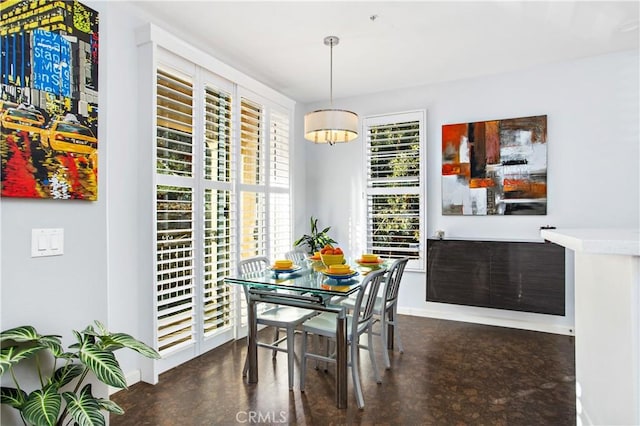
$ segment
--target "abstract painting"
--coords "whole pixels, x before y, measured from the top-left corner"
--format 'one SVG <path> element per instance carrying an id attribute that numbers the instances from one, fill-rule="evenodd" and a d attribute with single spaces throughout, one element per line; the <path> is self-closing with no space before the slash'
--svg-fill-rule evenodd
<path id="1" fill-rule="evenodd" d="M 547 215 L 547 115 L 457 124 L 442 125 L 442 215 Z"/>
<path id="2" fill-rule="evenodd" d="M 1 197 L 12 197 L 97 200 L 98 144 L 98 52 L 99 40 L 97 12 L 76 1 L 30 0 L 4 0 L 0 14 L 0 171 Z"/>

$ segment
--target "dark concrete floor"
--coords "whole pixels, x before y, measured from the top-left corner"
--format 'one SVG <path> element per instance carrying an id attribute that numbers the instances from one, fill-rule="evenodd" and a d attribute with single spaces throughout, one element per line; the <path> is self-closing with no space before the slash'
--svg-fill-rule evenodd
<path id="1" fill-rule="evenodd" d="M 382 371 L 383 384 L 375 384 L 366 352 L 361 354 L 361 373 L 366 404 L 362 411 L 357 408 L 350 381 L 348 410 L 335 407 L 333 365 L 327 372 L 313 369 L 313 361 L 308 364 L 306 391 L 302 394 L 298 388 L 298 363 L 294 391 L 288 391 L 286 354 L 282 353 L 272 363 L 270 351 L 259 349 L 259 383 L 247 385 L 241 376 L 246 349 L 244 340 L 229 343 L 161 375 L 157 386 L 140 383 L 111 396 L 126 412 L 123 416 L 110 415 L 110 425 L 190 425 L 269 424 L 336 425 L 355 424 L 404 425 L 575 425 L 574 337 L 466 323 L 399 315 L 400 326 L 405 354 L 392 353 L 392 370 Z M 383 368 L 379 344 L 377 348 L 378 367 Z"/>

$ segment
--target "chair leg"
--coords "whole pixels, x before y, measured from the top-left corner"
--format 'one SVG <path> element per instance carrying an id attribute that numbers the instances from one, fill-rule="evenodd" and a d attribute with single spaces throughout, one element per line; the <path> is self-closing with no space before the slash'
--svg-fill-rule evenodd
<path id="1" fill-rule="evenodd" d="M 306 366 L 307 356 L 307 332 L 303 330 L 302 335 L 302 344 L 301 355 L 300 378 L 300 391 L 304 393 L 305 387 Z"/>
<path id="2" fill-rule="evenodd" d="M 273 341 L 276 342 L 279 340 L 279 327 L 275 327 L 275 336 Z M 275 359 L 278 351 L 275 349 L 273 349 L 272 354 L 272 358 Z M 275 345 L 277 346 L 278 344 L 276 343 Z"/>
<path id="3" fill-rule="evenodd" d="M 287 327 L 287 341 L 288 375 L 288 379 L 289 389 L 293 391 L 294 371 L 294 360 L 295 356 L 294 351 L 294 329 L 291 327 Z"/>
<path id="4" fill-rule="evenodd" d="M 249 340 L 247 335 L 247 353 L 245 357 L 245 360 L 243 369 L 242 374 L 242 378 L 247 377 L 248 373 L 248 361 L 249 353 L 248 355 L 249 349 Z"/>
<path id="5" fill-rule="evenodd" d="M 327 337 L 326 339 L 325 337 L 325 355 L 330 358 L 333 354 L 331 351 L 331 346 L 332 340 Z M 324 370 L 325 374 L 328 370 L 328 366 L 329 364 L 326 360 L 324 363 Z"/>
<path id="6" fill-rule="evenodd" d="M 320 338 L 320 336 L 313 334 L 311 338 L 312 338 L 313 342 L 313 353 L 319 353 L 318 350 L 318 342 Z M 315 359 L 315 369 L 318 370 L 319 368 L 319 360 L 317 359 Z"/>
<path id="7" fill-rule="evenodd" d="M 242 375 L 243 379 L 245 377 L 247 377 L 248 369 L 248 354 L 245 358 L 244 366 L 243 368 Z"/>
<path id="8" fill-rule="evenodd" d="M 397 340 L 399 352 L 404 354 L 404 351 L 403 346 L 401 342 L 399 328 L 397 325 L 398 320 L 397 315 L 397 306 L 394 306 L 393 311 L 393 319 L 394 335 Z"/>
<path id="9" fill-rule="evenodd" d="M 359 372 L 358 345 L 357 338 L 358 337 L 354 336 L 354 340 L 350 342 L 350 352 L 351 362 L 352 378 L 356 399 L 357 404 L 359 409 L 364 409 L 364 399 L 361 385 L 359 376 Z"/>
<path id="10" fill-rule="evenodd" d="M 388 371 L 391 367 L 390 360 L 388 352 L 388 335 L 387 328 L 389 323 L 387 322 L 386 313 L 381 316 L 381 322 L 380 320 L 381 328 L 381 332 L 382 350 L 385 367 Z"/>
<path id="11" fill-rule="evenodd" d="M 367 333 L 368 339 L 368 345 L 367 350 L 368 350 L 371 363 L 374 372 L 374 376 L 377 384 L 381 384 L 382 382 L 377 366 L 377 364 L 373 348 L 373 337 L 372 326 L 370 326 Z"/>

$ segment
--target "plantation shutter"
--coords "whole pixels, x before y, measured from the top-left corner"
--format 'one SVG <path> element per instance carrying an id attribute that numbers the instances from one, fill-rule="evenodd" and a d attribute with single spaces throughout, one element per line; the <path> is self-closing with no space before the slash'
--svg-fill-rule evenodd
<path id="1" fill-rule="evenodd" d="M 140 368 L 145 381 L 156 382 L 159 374 L 243 334 L 247 328 L 242 326 L 243 288 L 225 284 L 225 278 L 236 274 L 237 261 L 250 256 L 263 255 L 272 258 L 276 248 L 292 244 L 290 239 L 289 152 L 289 122 L 295 102 L 229 67 L 224 66 L 160 30 L 155 30 L 138 34 L 147 41 L 138 45 L 141 65 L 154 72 L 150 81 L 143 72 L 140 76 L 141 106 L 140 128 L 141 178 L 150 189 L 140 194 L 146 217 L 140 217 L 141 227 L 152 217 L 154 230 L 140 229 L 140 249 L 150 251 L 140 264 L 151 273 L 140 278 L 144 283 L 140 314 L 145 321 L 142 332 L 160 352 L 162 358 Z"/>
<path id="2" fill-rule="evenodd" d="M 424 251 L 421 242 L 424 226 L 424 184 L 425 174 L 423 169 L 424 159 L 424 113 L 414 112 L 365 119 L 366 153 L 366 209 L 367 225 L 366 250 L 384 257 L 393 258 L 407 257 L 411 258 L 408 269 L 424 269 Z"/>
<path id="3" fill-rule="evenodd" d="M 236 229 L 235 224 L 236 212 L 232 189 L 234 170 L 232 135 L 232 102 L 230 94 L 211 85 L 205 86 L 204 141 L 203 169 L 204 173 L 204 225 L 203 258 L 204 275 L 203 280 L 203 324 L 205 337 L 215 336 L 230 329 L 234 323 L 234 299 L 232 286 L 224 282 L 225 277 L 233 274 L 233 261 L 231 255 L 234 251 Z"/>
<path id="4" fill-rule="evenodd" d="M 264 119 L 262 107 L 258 104 L 242 97 L 241 104 L 241 115 L 240 119 L 241 123 L 241 176 L 240 183 L 246 185 L 264 185 L 265 181 L 265 165 L 263 144 L 264 124 Z"/>
<path id="5" fill-rule="evenodd" d="M 283 257 L 285 252 L 291 249 L 291 205 L 290 194 L 289 113 L 261 100 L 248 97 L 241 97 L 240 116 L 240 151 L 239 194 L 240 260 L 256 256 L 266 256 L 271 259 Z M 246 303 L 244 297 L 240 297 L 240 333 L 245 332 L 246 318 Z M 258 309 L 267 307 L 260 305 Z"/>
<path id="6" fill-rule="evenodd" d="M 241 227 L 240 258 L 243 259 L 255 256 L 267 256 L 267 209 L 265 188 L 266 166 L 264 155 L 264 117 L 262 105 L 242 97 L 241 102 L 241 114 L 240 119 L 241 125 L 240 158 L 241 163 L 240 178 L 241 190 L 240 195 Z"/>
<path id="7" fill-rule="evenodd" d="M 272 110 L 270 117 L 269 151 L 270 165 L 269 172 L 270 180 L 270 234 L 269 238 L 270 250 L 274 258 L 284 258 L 284 254 L 292 248 L 290 208 L 291 204 L 289 188 L 290 184 L 289 118 L 286 112 Z"/>
<path id="8" fill-rule="evenodd" d="M 190 80 L 159 69 L 157 73 L 156 148 L 157 157 L 156 170 L 157 175 L 156 196 L 156 247 L 157 251 L 156 268 L 156 316 L 157 336 L 159 353 L 164 354 L 193 343 L 195 331 L 194 324 L 194 269 L 194 199 L 193 158 L 193 84 Z"/>

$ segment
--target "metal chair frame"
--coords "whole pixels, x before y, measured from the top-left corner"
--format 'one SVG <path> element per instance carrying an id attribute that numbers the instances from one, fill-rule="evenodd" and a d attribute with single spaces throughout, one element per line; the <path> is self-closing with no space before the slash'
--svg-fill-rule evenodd
<path id="1" fill-rule="evenodd" d="M 393 349 L 394 345 L 390 338 L 390 334 L 396 342 L 400 353 L 404 353 L 404 349 L 401 341 L 400 334 L 397 324 L 397 306 L 400 282 L 409 259 L 410 258 L 407 257 L 395 260 L 386 272 L 384 284 L 382 287 L 382 297 L 377 295 L 373 313 L 374 317 L 373 323 L 380 322 L 381 326 L 380 332 L 373 331 L 373 334 L 381 337 L 383 348 L 382 352 L 385 366 L 386 369 L 390 369 L 391 365 L 388 351 Z M 346 298 L 339 303 L 345 306 L 351 311 L 354 309 L 355 302 L 353 298 Z"/>
<path id="2" fill-rule="evenodd" d="M 349 360 L 356 399 L 359 408 L 364 408 L 364 400 L 359 371 L 359 349 L 367 349 L 369 354 L 375 377 L 377 383 L 381 383 L 376 364 L 375 356 L 373 352 L 373 338 L 372 329 L 375 300 L 385 272 L 381 270 L 369 273 L 362 282 L 356 298 L 355 308 L 352 315 L 347 317 L 347 340 L 349 347 Z M 323 313 L 304 322 L 302 326 L 302 344 L 300 382 L 300 390 L 304 392 L 305 386 L 306 364 L 307 358 L 328 362 L 336 363 L 336 359 L 331 356 L 325 356 L 307 351 L 307 335 L 311 334 L 336 340 L 336 324 L 337 318 L 335 314 Z M 367 332 L 368 341 L 366 346 L 359 342 L 360 336 Z"/>
<path id="3" fill-rule="evenodd" d="M 273 350 L 272 358 L 275 359 L 278 352 L 286 352 L 288 360 L 288 378 L 289 390 L 293 389 L 294 374 L 293 373 L 295 356 L 294 345 L 294 338 L 296 329 L 306 320 L 313 316 L 317 315 L 317 312 L 306 309 L 287 306 L 281 306 L 275 305 L 257 314 L 257 325 L 272 326 L 275 330 L 274 340 L 270 343 L 258 342 L 257 346 Z M 266 269 L 269 265 L 269 261 L 267 257 L 261 256 L 246 259 L 239 262 L 237 267 L 238 273 L 242 275 L 261 271 Z M 248 357 L 246 357 L 243 371 L 243 377 L 247 377 L 248 367 Z M 246 300 L 249 301 L 248 286 L 243 287 Z M 280 338 L 280 330 L 285 329 L 285 335 Z M 279 345 L 286 341 L 286 349 Z"/>

